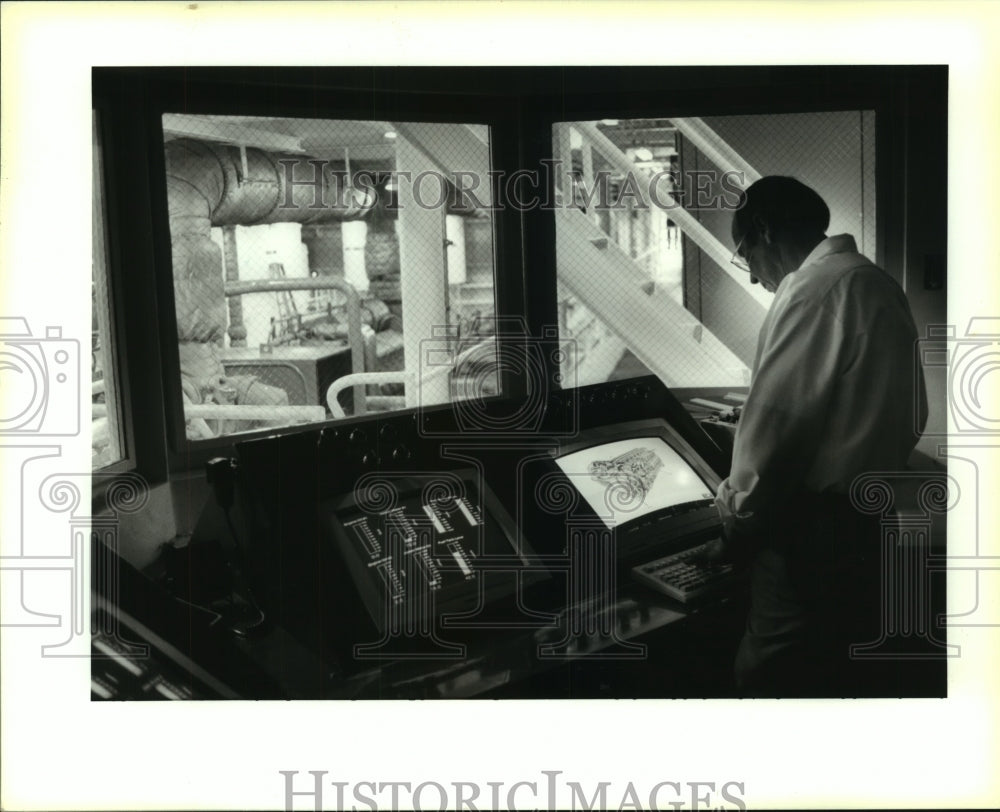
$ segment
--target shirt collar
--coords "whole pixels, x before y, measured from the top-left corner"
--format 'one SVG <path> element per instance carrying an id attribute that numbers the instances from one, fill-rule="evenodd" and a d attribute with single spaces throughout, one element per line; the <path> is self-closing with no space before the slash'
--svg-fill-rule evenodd
<path id="1" fill-rule="evenodd" d="M 821 241 L 804 260 L 798 269 L 800 269 L 819 262 L 831 255 L 839 253 L 857 253 L 857 247 L 854 237 L 849 234 L 841 234 L 828 237 Z"/>

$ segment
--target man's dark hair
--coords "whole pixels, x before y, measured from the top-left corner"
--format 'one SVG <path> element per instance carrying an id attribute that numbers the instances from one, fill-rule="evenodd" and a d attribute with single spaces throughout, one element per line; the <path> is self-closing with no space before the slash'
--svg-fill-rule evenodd
<path id="1" fill-rule="evenodd" d="M 740 203 L 732 222 L 732 237 L 737 241 L 750 231 L 754 218 L 759 218 L 778 236 L 799 235 L 819 235 L 825 233 L 829 225 L 830 215 L 829 208 L 818 193 L 795 178 L 784 176 L 767 176 L 750 185 L 741 195 Z"/>

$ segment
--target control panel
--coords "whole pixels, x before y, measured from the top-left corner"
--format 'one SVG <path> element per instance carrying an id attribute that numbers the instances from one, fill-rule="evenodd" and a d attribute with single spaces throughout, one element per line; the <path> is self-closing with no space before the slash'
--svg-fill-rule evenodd
<path id="1" fill-rule="evenodd" d="M 355 644 L 406 628 L 427 629 L 428 618 L 442 619 L 445 628 L 470 627 L 484 605 L 498 609 L 529 585 L 528 603 L 517 606 L 494 629 L 550 617 L 584 594 L 585 560 L 592 536 L 615 561 L 602 576 L 601 589 L 628 582 L 631 565 L 669 552 L 718 521 L 710 503 L 716 448 L 676 398 L 658 379 L 650 377 L 547 392 L 540 413 L 522 415 L 526 425 L 511 427 L 520 405 L 527 411 L 535 401 L 486 400 L 339 420 L 307 432 L 244 441 L 237 446 L 238 510 L 254 594 L 268 617 L 300 631 L 299 638 L 325 645 L 338 638 L 348 660 L 356 659 Z M 640 495 L 645 506 L 635 512 L 627 503 L 603 510 L 606 495 Z M 603 462 L 614 465 L 614 476 L 599 465 Z M 479 431 L 463 430 L 476 420 Z M 535 431 L 520 431 L 530 422 Z"/>

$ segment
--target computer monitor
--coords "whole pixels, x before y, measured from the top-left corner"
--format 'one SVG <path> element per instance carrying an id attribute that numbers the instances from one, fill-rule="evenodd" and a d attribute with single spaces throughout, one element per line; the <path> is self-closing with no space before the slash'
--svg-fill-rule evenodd
<path id="1" fill-rule="evenodd" d="M 659 436 L 644 436 L 604 443 L 559 457 L 555 463 L 569 477 L 581 495 L 609 528 L 638 519 L 651 513 L 712 499 L 713 495 L 703 478 L 672 448 Z"/>
<path id="2" fill-rule="evenodd" d="M 619 556 L 629 556 L 658 545 L 668 546 L 690 535 L 718 528 L 718 514 L 714 504 L 714 495 L 719 485 L 719 477 L 666 420 L 656 419 L 608 425 L 581 434 L 572 443 L 562 444 L 555 453 L 554 462 L 592 513 L 616 533 Z"/>
<path id="3" fill-rule="evenodd" d="M 470 471 L 444 471 L 420 476 L 377 474 L 368 488 L 362 480 L 352 493 L 321 503 L 321 521 L 332 534 L 366 606 L 377 626 L 384 629 L 389 612 L 404 612 L 412 623 L 428 616 L 462 612 L 514 593 L 516 578 L 484 578 L 485 570 L 528 570 L 535 556 L 527 541 L 519 540 L 515 524 L 486 484 Z"/>

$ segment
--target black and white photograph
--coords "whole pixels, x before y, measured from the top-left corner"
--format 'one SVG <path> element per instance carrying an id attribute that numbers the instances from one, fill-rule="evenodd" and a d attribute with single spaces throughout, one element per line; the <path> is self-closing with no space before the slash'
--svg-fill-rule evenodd
<path id="1" fill-rule="evenodd" d="M 1000 788 L 984 766 L 996 757 L 997 548 L 993 533 L 1000 314 L 988 177 L 996 177 L 994 84 L 978 5 L 949 20 L 919 13 L 884 60 L 872 44 L 891 26 L 857 17 L 857 43 L 841 55 L 818 31 L 850 31 L 847 19 L 770 9 L 772 27 L 731 3 L 751 40 L 729 55 L 741 29 L 681 3 L 641 4 L 617 17 L 609 4 L 580 4 L 588 21 L 558 23 L 521 3 L 508 19 L 495 4 L 285 4 L 149 4 L 147 12 L 85 3 L 50 16 L 33 3 L 5 4 L 4 153 L 0 448 L 3 482 L 3 808 L 553 809 L 994 807 Z M 109 50 L 76 43 L 100 24 Z M 506 53 L 499 39 L 517 30 L 524 39 Z"/>
<path id="2" fill-rule="evenodd" d="M 139 474 L 143 498 L 161 490 L 177 519 L 153 524 L 136 508 L 95 556 L 123 576 L 98 585 L 101 624 L 91 688 L 96 699 L 350 699 L 947 696 L 946 583 L 932 563 L 945 552 L 948 470 L 933 441 L 945 415 L 944 375 L 926 360 L 945 346 L 932 328 L 946 319 L 947 198 L 926 193 L 945 184 L 948 66 L 746 68 L 94 68 L 95 226 L 92 444 L 94 471 Z"/>

